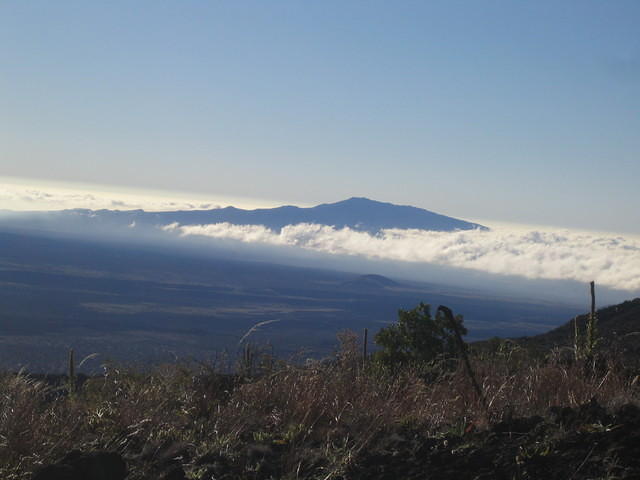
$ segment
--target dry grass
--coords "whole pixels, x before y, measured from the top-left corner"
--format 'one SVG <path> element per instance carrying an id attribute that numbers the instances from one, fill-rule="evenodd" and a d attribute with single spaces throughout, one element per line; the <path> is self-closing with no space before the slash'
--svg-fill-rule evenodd
<path id="1" fill-rule="evenodd" d="M 158 456 L 166 455 L 167 446 L 186 453 L 185 463 L 192 478 L 198 478 L 197 457 L 212 453 L 222 455 L 250 476 L 263 468 L 254 452 L 259 445 L 280 449 L 280 464 L 274 478 L 329 478 L 338 473 L 379 433 L 409 426 L 432 433 L 454 431 L 471 423 L 480 428 L 509 416 L 544 415 L 550 406 L 576 406 L 596 397 L 602 405 L 610 406 L 638 399 L 638 392 L 631 373 L 613 363 L 601 362 L 597 368 L 554 360 L 534 361 L 521 351 L 472 358 L 472 366 L 484 390 L 489 407 L 486 413 L 461 367 L 425 382 L 423 369 L 409 368 L 393 376 L 372 363 L 363 369 L 356 344 L 348 339 L 334 361 L 323 364 L 272 366 L 253 379 L 243 379 L 219 373 L 214 367 L 172 365 L 160 367 L 147 374 L 108 367 L 103 376 L 89 379 L 71 396 L 61 388 L 21 375 L 5 373 L 0 378 L 0 479 L 27 479 L 35 468 L 74 449 L 116 449 L 131 458 L 137 469 L 129 478 L 142 478 Z"/>

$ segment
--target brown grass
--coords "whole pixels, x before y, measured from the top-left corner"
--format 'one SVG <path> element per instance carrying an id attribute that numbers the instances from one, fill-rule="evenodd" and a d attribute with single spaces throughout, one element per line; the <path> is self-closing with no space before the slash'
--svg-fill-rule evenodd
<path id="1" fill-rule="evenodd" d="M 363 368 L 357 344 L 347 338 L 333 361 L 299 366 L 281 364 L 262 371 L 256 378 L 244 379 L 220 373 L 215 367 L 174 365 L 159 367 L 147 374 L 107 367 L 103 376 L 88 379 L 72 396 L 61 387 L 30 379 L 27 375 L 1 374 L 0 384 L 0 479 L 26 479 L 34 469 L 75 449 L 111 449 L 129 455 L 137 469 L 130 478 L 142 478 L 158 456 L 166 454 L 167 444 L 188 452 L 185 463 L 192 478 L 198 478 L 197 457 L 210 453 L 221 454 L 249 473 L 261 468 L 252 451 L 257 444 L 281 449 L 280 478 L 330 478 L 338 473 L 380 433 L 408 426 L 433 434 L 458 431 L 471 423 L 480 428 L 509 416 L 544 415 L 551 406 L 578 406 L 594 397 L 605 407 L 638 400 L 637 385 L 632 384 L 633 375 L 613 362 L 600 362 L 597 368 L 562 362 L 552 357 L 545 360 L 530 360 L 524 352 L 472 357 L 472 366 L 490 404 L 486 414 L 462 368 L 442 373 L 434 380 L 426 381 L 422 368 L 407 368 L 394 376 L 372 363 Z"/>

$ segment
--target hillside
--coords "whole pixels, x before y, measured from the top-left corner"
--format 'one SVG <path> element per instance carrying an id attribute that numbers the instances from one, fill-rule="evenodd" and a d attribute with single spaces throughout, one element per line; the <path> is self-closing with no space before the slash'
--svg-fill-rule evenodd
<path id="1" fill-rule="evenodd" d="M 640 297 L 617 305 L 609 306 L 597 311 L 597 328 L 601 337 L 609 345 L 622 342 L 626 348 L 638 348 L 640 341 Z M 521 345 L 544 351 L 555 347 L 572 346 L 574 341 L 574 320 L 570 320 L 561 326 L 542 334 L 516 339 Z M 577 317 L 578 326 L 583 332 L 589 315 L 585 314 Z"/>
<path id="2" fill-rule="evenodd" d="M 361 275 L 355 278 L 342 283 L 342 288 L 349 289 L 382 290 L 395 287 L 403 287 L 400 284 L 384 276 L 375 274 L 368 274 L 364 275 Z"/>

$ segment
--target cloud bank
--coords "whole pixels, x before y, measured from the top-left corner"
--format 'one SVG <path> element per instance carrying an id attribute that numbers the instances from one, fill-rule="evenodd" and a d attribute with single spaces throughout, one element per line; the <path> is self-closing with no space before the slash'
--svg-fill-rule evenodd
<path id="1" fill-rule="evenodd" d="M 142 209 L 149 211 L 203 210 L 216 208 L 231 204 L 248 208 L 276 206 L 274 202 L 263 201 L 253 199 L 202 195 L 138 189 L 126 189 L 101 185 L 77 185 L 40 183 L 36 181 L 6 179 L 0 176 L 0 208 L 18 211 L 47 210 L 57 210 L 78 208 L 93 209 L 110 209 L 127 210 Z"/>
<path id="2" fill-rule="evenodd" d="M 147 195 L 133 194 L 85 189 L 38 186 L 25 186 L 0 182 L 0 202 L 3 206 L 13 210 L 55 210 L 76 208 L 99 209 L 118 209 L 122 210 L 145 209 L 151 211 L 209 209 L 220 207 L 217 203 L 209 202 L 182 200 L 168 200 Z"/>
<path id="3" fill-rule="evenodd" d="M 176 224 L 164 226 L 163 230 L 175 232 L 182 236 L 196 236 L 239 241 L 243 243 L 295 247 L 328 254 L 358 256 L 367 258 L 406 262 L 417 262 L 469 269 L 495 274 L 514 275 L 530 279 L 572 280 L 582 282 L 594 280 L 600 285 L 628 291 L 640 291 L 640 238 L 624 235 L 594 233 L 569 230 L 520 229 L 500 228 L 489 231 L 436 232 L 432 231 L 388 229 L 376 235 L 355 231 L 348 228 L 337 229 L 329 226 L 310 224 L 288 225 L 278 233 L 260 225 L 235 225 L 227 223 L 189 226 Z"/>

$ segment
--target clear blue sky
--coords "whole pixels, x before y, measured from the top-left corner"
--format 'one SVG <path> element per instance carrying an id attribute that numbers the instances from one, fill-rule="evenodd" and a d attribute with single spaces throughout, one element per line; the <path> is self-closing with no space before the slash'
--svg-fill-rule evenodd
<path id="1" fill-rule="evenodd" d="M 640 1 L 240 1 L 42 1 L 0 0 L 0 175 L 243 196 L 306 204 L 336 200 L 355 195 L 420 206 L 454 216 L 640 232 Z"/>

